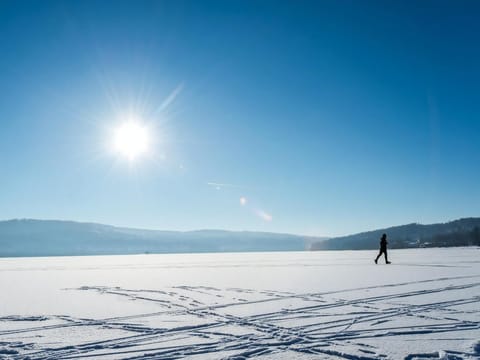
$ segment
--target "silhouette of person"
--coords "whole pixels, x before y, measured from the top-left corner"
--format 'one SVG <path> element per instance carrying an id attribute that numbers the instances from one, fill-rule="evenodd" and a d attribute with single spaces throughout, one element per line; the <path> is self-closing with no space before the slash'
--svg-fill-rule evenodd
<path id="1" fill-rule="evenodd" d="M 388 261 L 387 252 L 387 245 L 388 243 L 386 239 L 387 237 L 388 236 L 384 233 L 381 238 L 380 243 L 380 250 L 378 255 L 375 260 L 374 260 L 377 265 L 378 261 L 378 260 L 381 256 L 383 253 L 385 256 L 386 265 L 391 263 Z"/>

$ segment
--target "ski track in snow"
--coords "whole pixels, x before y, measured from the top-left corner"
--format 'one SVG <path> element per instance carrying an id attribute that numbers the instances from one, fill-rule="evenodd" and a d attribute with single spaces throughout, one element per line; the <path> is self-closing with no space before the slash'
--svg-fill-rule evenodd
<path id="1" fill-rule="evenodd" d="M 405 281 L 320 292 L 298 293 L 290 291 L 263 290 L 235 287 L 218 287 L 183 284 L 161 289 L 92 285 L 62 289 L 67 292 L 90 293 L 113 299 L 149 303 L 158 307 L 158 311 L 138 314 L 96 319 L 80 318 L 60 314 L 12 315 L 0 317 L 0 359 L 204 359 L 274 359 L 278 358 L 293 359 L 394 359 L 381 344 L 397 341 L 400 347 L 411 342 L 445 341 L 445 348 L 434 351 L 416 352 L 404 350 L 402 358 L 406 360 L 437 359 L 480 359 L 480 273 L 461 276 L 444 276 L 422 280 Z M 471 342 L 471 349 L 447 347 L 457 342 Z"/>

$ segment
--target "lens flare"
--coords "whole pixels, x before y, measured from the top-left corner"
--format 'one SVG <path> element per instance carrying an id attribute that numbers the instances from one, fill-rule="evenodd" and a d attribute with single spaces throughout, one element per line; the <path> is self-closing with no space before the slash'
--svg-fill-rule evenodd
<path id="1" fill-rule="evenodd" d="M 257 210 L 255 214 L 263 220 L 267 222 L 271 222 L 273 219 L 272 215 L 268 214 L 268 213 L 262 210 Z"/>

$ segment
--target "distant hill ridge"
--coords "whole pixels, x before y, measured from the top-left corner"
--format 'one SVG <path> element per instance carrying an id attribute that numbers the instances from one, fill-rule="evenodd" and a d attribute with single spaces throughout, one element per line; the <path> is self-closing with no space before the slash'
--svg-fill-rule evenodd
<path id="1" fill-rule="evenodd" d="M 441 223 L 425 225 L 415 223 L 370 231 L 351 235 L 333 238 L 312 243 L 310 250 L 347 250 L 376 249 L 379 245 L 379 240 L 383 232 L 387 234 L 390 248 L 440 247 L 459 246 L 470 246 L 475 245 L 480 246 L 480 218 L 473 218 L 465 218 L 445 223 Z"/>
<path id="2" fill-rule="evenodd" d="M 70 221 L 21 219 L 0 221 L 0 257 L 27 256 L 49 256 L 82 255 L 157 253 L 227 252 L 254 251 L 303 251 L 310 247 L 312 242 L 324 239 L 319 237 L 308 237 L 295 235 L 261 232 L 215 230 L 175 231 L 148 230 L 119 227 L 94 223 L 86 223 Z"/>
<path id="3" fill-rule="evenodd" d="M 148 230 L 113 226 L 94 223 L 86 223 L 70 221 L 21 219 L 0 221 L 0 257 L 31 256 L 98 255 L 153 253 L 188 253 L 211 252 L 332 250 L 347 250 L 376 249 L 382 232 L 388 234 L 390 248 L 410 248 L 419 247 L 480 245 L 480 218 L 466 218 L 444 223 L 425 225 L 415 223 L 382 229 L 336 238 L 314 237 L 264 232 L 215 230 L 174 231 Z"/>

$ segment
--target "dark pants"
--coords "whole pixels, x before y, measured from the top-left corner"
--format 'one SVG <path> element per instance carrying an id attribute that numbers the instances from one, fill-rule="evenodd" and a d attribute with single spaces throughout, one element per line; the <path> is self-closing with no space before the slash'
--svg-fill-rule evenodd
<path id="1" fill-rule="evenodd" d="M 387 253 L 387 249 L 385 248 L 386 249 L 381 248 L 379 253 L 375 261 L 379 261 L 378 260 L 381 256 L 383 253 L 385 256 L 385 261 L 387 264 L 388 260 Z"/>

